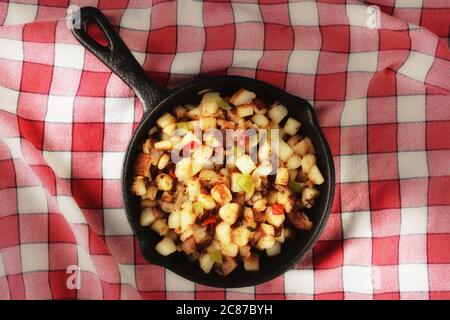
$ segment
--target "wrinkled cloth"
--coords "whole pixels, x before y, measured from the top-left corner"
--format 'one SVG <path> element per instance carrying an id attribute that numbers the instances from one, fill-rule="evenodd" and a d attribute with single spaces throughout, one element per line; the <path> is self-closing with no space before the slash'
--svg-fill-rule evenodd
<path id="1" fill-rule="evenodd" d="M 174 87 L 196 77 L 207 75 L 241 75 L 265 81 L 307 100 L 313 105 L 334 157 L 336 172 L 336 192 L 332 212 L 324 232 L 311 252 L 291 270 L 271 281 L 254 287 L 223 290 L 192 283 L 161 267 L 149 264 L 142 258 L 124 213 L 120 182 L 122 161 L 127 144 L 143 113 L 142 105 L 127 85 L 75 40 L 64 20 L 69 0 L 0 2 L 0 298 L 5 299 L 285 299 L 450 299 L 450 53 L 448 45 L 450 2 L 446 0 L 395 0 L 247 1 L 70 1 L 71 4 L 96 6 L 103 10 L 150 77 L 161 86 Z"/>

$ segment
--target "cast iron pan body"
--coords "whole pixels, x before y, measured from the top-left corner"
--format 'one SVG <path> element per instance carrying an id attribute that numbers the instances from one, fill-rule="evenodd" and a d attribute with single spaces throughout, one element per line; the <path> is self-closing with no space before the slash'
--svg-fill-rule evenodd
<path id="1" fill-rule="evenodd" d="M 334 194 L 335 178 L 333 159 L 326 141 L 318 125 L 313 108 L 307 101 L 286 93 L 275 87 L 257 80 L 243 77 L 231 76 L 212 77 L 192 81 L 172 91 L 159 88 L 150 80 L 105 16 L 97 8 L 85 7 L 80 10 L 80 22 L 83 27 L 89 22 L 98 24 L 105 34 L 109 42 L 108 47 L 102 46 L 89 37 L 83 28 L 71 30 L 79 42 L 95 55 L 132 88 L 141 100 L 145 109 L 145 113 L 128 147 L 123 166 L 123 192 L 124 204 L 128 220 L 138 240 L 143 257 L 151 263 L 165 267 L 183 277 L 198 283 L 218 287 L 241 287 L 254 285 L 271 280 L 284 272 L 291 267 L 309 250 L 318 239 L 327 221 L 331 209 Z M 287 107 L 290 115 L 302 122 L 302 134 L 310 137 L 316 149 L 317 163 L 325 178 L 325 183 L 320 186 L 321 197 L 309 214 L 314 223 L 314 228 L 310 232 L 302 231 L 297 232 L 295 238 L 284 243 L 280 254 L 273 258 L 267 258 L 264 253 L 260 254 L 260 272 L 246 272 L 241 265 L 236 270 L 226 277 L 219 276 L 214 272 L 205 275 L 196 262 L 192 262 L 182 253 L 176 253 L 166 257 L 160 255 L 153 249 L 161 238 L 147 227 L 141 227 L 139 223 L 140 210 L 138 197 L 131 194 L 130 189 L 133 179 L 133 170 L 134 160 L 140 151 L 140 147 L 145 140 L 148 132 L 154 126 L 157 119 L 164 113 L 171 110 L 174 106 L 199 100 L 198 91 L 205 89 L 215 90 L 228 94 L 236 91 L 240 88 L 245 88 L 256 93 L 259 98 L 269 101 L 278 101 Z"/>

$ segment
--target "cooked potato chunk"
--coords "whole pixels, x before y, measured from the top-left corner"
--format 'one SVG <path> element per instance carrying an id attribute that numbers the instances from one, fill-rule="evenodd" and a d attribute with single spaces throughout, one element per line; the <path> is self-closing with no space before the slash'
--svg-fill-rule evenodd
<path id="1" fill-rule="evenodd" d="M 167 126 L 176 122 L 176 118 L 174 117 L 169 113 L 167 113 L 163 114 L 156 122 L 156 124 L 162 129 L 163 129 Z"/>
<path id="2" fill-rule="evenodd" d="M 252 172 L 256 167 L 255 163 L 254 162 L 250 156 L 246 154 L 244 154 L 236 160 L 236 165 L 239 170 L 244 174 L 251 174 Z"/>
<path id="3" fill-rule="evenodd" d="M 169 175 L 164 173 L 160 173 L 156 178 L 156 184 L 159 190 L 167 191 L 172 189 L 173 185 L 173 178 Z"/>
<path id="4" fill-rule="evenodd" d="M 246 226 L 240 226 L 232 230 L 231 234 L 231 238 L 232 242 L 241 247 L 246 246 L 250 239 L 251 233 Z"/>
<path id="5" fill-rule="evenodd" d="M 231 242 L 231 227 L 229 223 L 225 221 L 221 221 L 216 227 L 215 232 L 216 237 L 219 242 L 223 244 L 227 244 Z"/>
<path id="6" fill-rule="evenodd" d="M 169 237 L 165 237 L 155 246 L 155 250 L 160 254 L 164 256 L 167 256 L 175 252 L 176 252 L 176 246 L 172 239 Z"/>
<path id="7" fill-rule="evenodd" d="M 269 223 L 273 226 L 278 228 L 279 227 L 284 223 L 285 219 L 285 215 L 283 214 L 274 214 L 271 207 L 266 210 L 267 222 Z"/>
<path id="8" fill-rule="evenodd" d="M 266 249 L 267 256 L 272 257 L 278 255 L 281 251 L 281 244 L 279 242 L 275 242 L 273 246 L 269 248 Z"/>
<path id="9" fill-rule="evenodd" d="M 302 158 L 299 156 L 295 154 L 289 158 L 289 159 L 287 163 L 287 168 L 290 169 L 296 169 L 300 167 L 302 163 Z"/>
<path id="10" fill-rule="evenodd" d="M 286 162 L 288 161 L 290 157 L 294 154 L 294 152 L 290 146 L 285 142 L 282 140 L 279 141 L 278 151 L 278 155 L 281 161 Z"/>
<path id="11" fill-rule="evenodd" d="M 244 269 L 247 271 L 259 271 L 259 256 L 255 253 L 251 253 L 249 256 L 244 259 Z"/>
<path id="12" fill-rule="evenodd" d="M 230 257 L 235 257 L 238 255 L 239 249 L 238 251 L 238 247 L 235 243 L 231 242 L 227 244 L 222 246 L 222 252 L 221 250 L 222 255 Z"/>
<path id="13" fill-rule="evenodd" d="M 253 104 L 245 104 L 243 105 L 239 105 L 237 108 L 237 112 L 238 116 L 243 118 L 248 116 L 253 115 L 254 108 L 253 110 Z"/>
<path id="14" fill-rule="evenodd" d="M 275 183 L 280 185 L 287 186 L 289 182 L 289 173 L 287 168 L 278 168 L 277 171 L 275 182 Z"/>
<path id="15" fill-rule="evenodd" d="M 264 250 L 270 248 L 274 245 L 275 241 L 274 237 L 272 236 L 262 236 L 259 240 L 256 246 L 259 250 Z"/>
<path id="16" fill-rule="evenodd" d="M 171 150 L 173 146 L 172 147 L 172 142 L 169 140 L 163 140 L 165 141 L 160 141 L 155 143 L 154 146 L 156 150 L 160 151 L 164 151 Z"/>
<path id="17" fill-rule="evenodd" d="M 286 107 L 280 104 L 271 108 L 268 112 L 268 114 L 272 121 L 277 124 L 281 122 L 286 116 L 288 113 L 288 111 Z"/>
<path id="18" fill-rule="evenodd" d="M 217 128 L 216 127 L 216 118 L 212 117 L 201 117 L 200 120 L 200 128 L 204 131 Z"/>
<path id="19" fill-rule="evenodd" d="M 231 175 L 231 186 L 232 192 L 237 193 L 242 192 L 244 191 L 240 185 L 238 183 L 239 179 L 241 178 L 242 174 L 237 172 L 233 172 Z"/>
<path id="20" fill-rule="evenodd" d="M 206 274 L 210 273 L 211 270 L 214 264 L 214 260 L 213 262 L 209 253 L 204 253 L 206 254 L 202 254 L 199 259 L 199 264 L 201 268 Z"/>
<path id="21" fill-rule="evenodd" d="M 254 123 L 260 128 L 267 128 L 269 125 L 269 121 L 265 115 L 261 114 L 254 114 L 251 119 L 253 123 Z"/>
<path id="22" fill-rule="evenodd" d="M 179 211 L 174 211 L 170 213 L 168 220 L 168 225 L 170 229 L 176 229 L 181 228 L 181 212 Z"/>
<path id="23" fill-rule="evenodd" d="M 299 129 L 300 129 L 301 123 L 295 119 L 291 117 L 286 121 L 283 131 L 286 133 L 292 136 L 296 134 Z"/>
<path id="24" fill-rule="evenodd" d="M 316 164 L 316 158 L 315 156 L 311 154 L 306 154 L 302 159 L 302 165 L 301 163 L 302 168 L 302 172 L 308 174 L 313 166 Z"/>
<path id="25" fill-rule="evenodd" d="M 142 196 L 146 194 L 146 188 L 144 178 L 145 177 L 139 176 L 135 178 L 135 179 L 133 182 L 132 189 L 132 193 L 138 196 Z"/>
<path id="26" fill-rule="evenodd" d="M 308 174 L 308 177 L 310 181 L 317 185 L 321 185 L 324 181 L 324 179 L 322 175 L 317 166 L 318 165 L 313 165 Z"/>
<path id="27" fill-rule="evenodd" d="M 216 206 L 215 202 L 212 196 L 208 194 L 201 194 L 203 193 L 199 194 L 197 198 L 198 202 L 200 202 L 205 210 L 211 210 L 215 208 Z"/>
<path id="28" fill-rule="evenodd" d="M 241 89 L 235 93 L 230 99 L 229 101 L 236 106 L 247 104 L 251 103 L 254 98 L 256 98 L 256 94 L 250 91 L 243 89 Z"/>
<path id="29" fill-rule="evenodd" d="M 140 218 L 140 225 L 143 226 L 150 226 L 156 219 L 159 215 L 159 208 L 153 207 L 149 207 L 142 210 Z"/>
<path id="30" fill-rule="evenodd" d="M 163 170 L 166 167 L 170 160 L 170 155 L 166 153 L 164 154 L 163 154 L 159 160 L 158 164 L 158 168 L 159 170 Z"/>
<path id="31" fill-rule="evenodd" d="M 162 236 L 167 234 L 169 230 L 169 228 L 167 224 L 165 219 L 159 218 L 155 220 L 151 226 L 152 230 L 153 230 L 157 233 Z"/>
<path id="32" fill-rule="evenodd" d="M 237 220 L 239 216 L 240 206 L 236 203 L 228 203 L 224 205 L 219 209 L 219 216 L 226 222 L 231 225 L 235 223 Z"/>

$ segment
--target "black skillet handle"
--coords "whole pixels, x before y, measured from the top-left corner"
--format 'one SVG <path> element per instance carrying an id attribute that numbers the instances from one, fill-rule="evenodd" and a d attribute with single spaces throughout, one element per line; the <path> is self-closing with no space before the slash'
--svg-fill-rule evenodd
<path id="1" fill-rule="evenodd" d="M 92 7 L 82 7 L 76 14 L 72 16 L 71 25 L 71 29 L 73 34 L 79 42 L 91 52 L 105 64 L 129 86 L 132 88 L 143 104 L 145 111 L 149 111 L 165 98 L 169 92 L 157 86 L 150 80 L 119 35 L 102 12 L 96 8 Z M 104 46 L 100 44 L 87 34 L 86 29 L 88 23 L 93 23 L 98 25 L 104 33 L 108 41 L 108 46 Z"/>

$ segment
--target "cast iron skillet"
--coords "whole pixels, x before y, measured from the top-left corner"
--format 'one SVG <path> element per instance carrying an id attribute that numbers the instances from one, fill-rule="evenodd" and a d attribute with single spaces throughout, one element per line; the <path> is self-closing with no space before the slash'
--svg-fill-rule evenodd
<path id="1" fill-rule="evenodd" d="M 97 57 L 132 88 L 143 104 L 145 113 L 128 147 L 123 166 L 123 180 L 122 185 L 125 210 L 131 227 L 138 239 L 143 257 L 151 263 L 162 266 L 189 280 L 206 285 L 218 287 L 241 287 L 255 285 L 275 278 L 291 267 L 310 250 L 319 237 L 325 225 L 332 206 L 335 183 L 333 159 L 326 141 L 317 122 L 314 110 L 307 101 L 286 93 L 275 87 L 257 80 L 243 77 L 227 76 L 204 78 L 190 82 L 172 91 L 159 88 L 151 81 L 107 19 L 97 8 L 85 7 L 80 10 L 80 20 L 82 28 L 71 30 L 78 41 Z M 226 277 L 219 276 L 214 272 L 205 275 L 196 262 L 192 262 L 182 253 L 176 253 L 166 257 L 159 255 L 153 248 L 161 238 L 148 228 L 141 227 L 139 223 L 140 210 L 138 197 L 131 194 L 130 189 L 133 179 L 133 169 L 134 161 L 149 130 L 163 113 L 169 111 L 175 106 L 199 100 L 198 91 L 205 89 L 212 89 L 228 94 L 236 91 L 240 88 L 245 88 L 256 93 L 259 98 L 269 101 L 279 101 L 288 108 L 290 115 L 302 122 L 302 134 L 310 137 L 316 149 L 317 162 L 326 182 L 320 186 L 321 197 L 310 212 L 310 216 L 315 223 L 312 231 L 298 231 L 294 239 L 283 243 L 281 254 L 273 258 L 267 258 L 264 254 L 260 254 L 260 272 L 246 272 L 241 265 L 236 270 Z M 103 31 L 109 42 L 108 46 L 102 46 L 87 35 L 85 28 L 88 23 L 97 24 Z"/>

